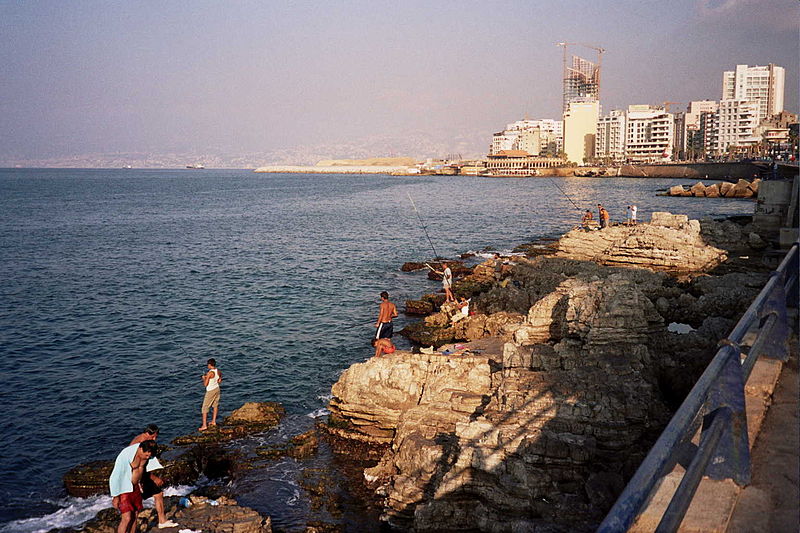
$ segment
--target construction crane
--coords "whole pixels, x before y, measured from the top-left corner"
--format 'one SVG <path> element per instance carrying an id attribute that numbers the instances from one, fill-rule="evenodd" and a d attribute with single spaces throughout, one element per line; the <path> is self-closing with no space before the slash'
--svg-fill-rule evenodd
<path id="1" fill-rule="evenodd" d="M 664 101 L 662 104 L 664 108 L 666 113 L 669 113 L 670 111 L 670 105 L 674 105 L 681 104 L 681 102 Z"/>
<path id="2" fill-rule="evenodd" d="M 565 83 L 568 77 L 567 58 L 567 49 L 570 45 L 583 47 L 595 50 L 598 54 L 596 82 L 597 88 L 597 98 L 599 101 L 600 93 L 600 79 L 602 60 L 602 55 L 606 50 L 602 47 L 590 44 L 575 42 L 559 42 L 555 45 L 563 47 L 562 73 L 563 83 Z M 566 91 L 565 91 L 562 98 L 563 102 L 564 111 L 566 111 L 567 101 Z"/>

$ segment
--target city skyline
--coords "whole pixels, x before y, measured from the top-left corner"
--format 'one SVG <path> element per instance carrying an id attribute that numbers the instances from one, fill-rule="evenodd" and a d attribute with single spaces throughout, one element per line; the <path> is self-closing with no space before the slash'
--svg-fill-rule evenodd
<path id="1" fill-rule="evenodd" d="M 591 42 L 604 47 L 601 102 L 604 112 L 632 104 L 659 104 L 665 101 L 720 100 L 723 73 L 741 64 L 762 65 L 773 63 L 786 67 L 786 110 L 798 111 L 797 3 L 792 0 L 683 0 L 666 6 L 656 2 L 563 2 L 556 7 L 544 2 L 487 4 L 475 2 L 443 2 L 432 6 L 417 2 L 341 2 L 334 5 L 311 2 L 265 5 L 253 2 L 218 5 L 204 2 L 180 3 L 25 3 L 0 2 L 0 26 L 7 37 L 0 45 L 0 105 L 4 118 L 0 133 L 0 166 L 24 161 L 67 161 L 95 154 L 100 162 L 120 153 L 120 162 L 160 157 L 180 165 L 186 157 L 219 157 L 221 167 L 237 161 L 254 165 L 302 159 L 393 155 L 419 157 L 452 153 L 485 154 L 488 136 L 504 124 L 528 117 L 560 119 L 562 60 L 557 41 Z"/>

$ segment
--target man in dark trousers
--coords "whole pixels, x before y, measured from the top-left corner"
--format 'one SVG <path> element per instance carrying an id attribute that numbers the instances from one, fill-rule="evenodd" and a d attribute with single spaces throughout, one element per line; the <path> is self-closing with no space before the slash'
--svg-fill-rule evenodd
<path id="1" fill-rule="evenodd" d="M 399 316 L 395 304 L 389 301 L 389 296 L 388 292 L 384 291 L 380 293 L 381 301 L 378 318 L 376 322 L 376 339 L 383 338 L 391 338 L 393 334 L 393 329 L 392 318 Z"/>

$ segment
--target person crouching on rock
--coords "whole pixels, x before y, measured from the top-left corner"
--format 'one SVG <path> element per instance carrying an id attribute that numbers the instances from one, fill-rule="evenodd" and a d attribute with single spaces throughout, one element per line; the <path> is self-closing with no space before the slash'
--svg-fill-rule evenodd
<path id="1" fill-rule="evenodd" d="M 581 221 L 581 225 L 583 229 L 588 231 L 594 223 L 593 215 L 591 210 L 587 209 L 584 214 Z"/>
<path id="2" fill-rule="evenodd" d="M 121 520 L 116 533 L 130 533 L 138 530 L 137 518 L 138 514 L 143 508 L 143 503 L 140 483 L 148 461 L 156 451 L 156 443 L 151 440 L 125 447 L 117 456 L 113 470 L 109 479 L 110 493 L 121 515 Z"/>
<path id="3" fill-rule="evenodd" d="M 158 518 L 158 529 L 174 527 L 178 527 L 178 524 L 173 521 L 166 518 L 163 495 L 163 489 L 164 481 L 152 471 L 162 468 L 157 458 L 150 458 L 146 469 L 142 476 L 141 484 L 143 501 L 153 496 L 154 504 Z M 153 424 L 149 424 L 142 433 L 133 438 L 130 444 L 137 444 L 149 441 L 154 442 L 158 439 L 159 429 L 157 425 Z"/>
<path id="4" fill-rule="evenodd" d="M 378 339 L 372 339 L 371 343 L 374 348 L 375 346 L 375 357 L 379 357 L 383 354 L 390 354 L 397 350 L 395 346 L 389 338 L 382 338 Z"/>

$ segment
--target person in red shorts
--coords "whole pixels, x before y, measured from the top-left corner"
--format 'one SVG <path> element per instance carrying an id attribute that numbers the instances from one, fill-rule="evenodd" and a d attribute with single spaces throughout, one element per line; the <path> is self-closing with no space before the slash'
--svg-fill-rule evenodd
<path id="1" fill-rule="evenodd" d="M 143 504 L 140 483 L 148 461 L 156 451 L 156 441 L 149 440 L 140 443 L 131 445 L 122 450 L 115 460 L 115 465 L 109 480 L 110 491 L 113 501 L 117 501 L 117 508 L 121 514 L 121 520 L 116 533 L 131 533 L 138 530 L 137 521 L 138 512 L 143 509 Z"/>
<path id="2" fill-rule="evenodd" d="M 371 343 L 375 348 L 375 357 L 381 356 L 383 354 L 389 354 L 393 353 L 396 349 L 395 345 L 392 343 L 391 339 L 385 338 L 378 339 L 372 339 Z"/>

